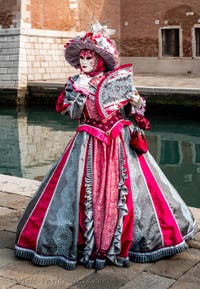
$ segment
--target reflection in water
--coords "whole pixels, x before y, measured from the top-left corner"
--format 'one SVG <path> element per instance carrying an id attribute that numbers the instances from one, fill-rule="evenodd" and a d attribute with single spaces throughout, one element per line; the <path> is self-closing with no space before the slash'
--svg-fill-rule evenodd
<path id="1" fill-rule="evenodd" d="M 30 108 L 26 111 L 18 112 L 13 108 L 0 108 L 0 115 L 1 130 L 0 135 L 0 173 L 16 176 L 34 179 L 39 179 L 46 174 L 51 165 L 61 154 L 70 138 L 74 135 L 77 122 L 68 119 L 58 114 L 54 110 L 49 111 L 46 109 Z M 188 205 L 196 207 L 200 207 L 199 185 L 200 181 L 200 129 L 198 121 L 186 120 L 180 118 L 172 119 L 150 116 L 152 124 L 152 131 L 147 133 L 149 144 L 149 149 L 152 154 L 164 172 L 179 192 Z"/>

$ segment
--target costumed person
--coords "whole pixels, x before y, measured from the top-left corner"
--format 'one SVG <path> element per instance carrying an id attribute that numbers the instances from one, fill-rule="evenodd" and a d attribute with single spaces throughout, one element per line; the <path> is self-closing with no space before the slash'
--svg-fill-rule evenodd
<path id="1" fill-rule="evenodd" d="M 92 25 L 91 31 L 83 33 L 65 45 L 65 58 L 74 68 L 80 68 L 80 73 L 69 78 L 66 83 L 64 92 L 59 95 L 56 108 L 58 112 L 64 115 L 68 115 L 73 119 L 80 119 L 75 135 L 68 143 L 62 155 L 50 170 L 26 208 L 18 224 L 15 252 L 18 257 L 30 260 L 37 265 L 59 265 L 67 269 L 75 269 L 77 264 L 84 264 L 88 268 L 102 269 L 107 262 L 118 266 L 127 267 L 130 260 L 137 262 L 151 262 L 180 252 L 187 248 L 187 241 L 192 237 L 195 231 L 196 223 L 190 211 L 175 189 L 165 176 L 148 150 L 144 130 L 150 128 L 150 122 L 144 117 L 145 101 L 138 93 L 133 84 L 132 64 L 118 66 L 118 55 L 114 41 L 109 37 L 114 32 L 97 23 Z"/>

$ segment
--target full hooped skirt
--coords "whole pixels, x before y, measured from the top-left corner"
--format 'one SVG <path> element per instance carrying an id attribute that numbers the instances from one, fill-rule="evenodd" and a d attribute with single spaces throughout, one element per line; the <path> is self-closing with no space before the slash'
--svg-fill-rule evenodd
<path id="1" fill-rule="evenodd" d="M 56 264 L 68 269 L 74 269 L 77 263 L 84 263 L 87 267 L 100 269 L 104 267 L 106 262 L 121 266 L 128 266 L 129 259 L 136 262 L 151 262 L 167 256 L 171 256 L 187 248 L 186 241 L 191 238 L 195 230 L 195 222 L 190 211 L 177 192 L 167 179 L 149 152 L 139 156 L 129 147 L 130 135 L 128 127 L 124 127 L 122 131 L 117 137 L 112 139 L 109 145 L 104 143 L 84 132 L 78 132 L 68 144 L 62 156 L 51 169 L 28 205 L 18 224 L 16 248 L 16 256 L 30 260 L 39 265 L 49 265 Z"/>

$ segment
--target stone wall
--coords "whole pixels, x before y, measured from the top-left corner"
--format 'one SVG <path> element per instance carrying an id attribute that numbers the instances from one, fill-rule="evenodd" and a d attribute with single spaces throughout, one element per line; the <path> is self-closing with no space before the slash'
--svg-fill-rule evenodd
<path id="1" fill-rule="evenodd" d="M 0 47 L 1 51 L 0 60 L 0 88 L 22 88 L 27 86 L 27 82 L 36 80 L 39 81 L 55 79 L 66 79 L 69 74 L 73 74 L 77 71 L 71 67 L 64 59 L 64 43 L 70 38 L 74 37 L 75 33 L 71 32 L 67 32 L 47 30 L 25 29 L 5 29 L 0 32 Z"/>
<path id="2" fill-rule="evenodd" d="M 121 64 L 128 63 L 134 64 L 133 65 L 135 74 L 158 74 L 163 75 L 167 74 L 172 75 L 181 75 L 185 74 L 185 75 L 189 74 L 190 75 L 195 74 L 193 75 L 199 76 L 200 74 L 200 59 L 196 58 L 197 59 L 190 57 L 182 57 L 178 58 L 168 57 L 159 58 L 161 57 L 121 57 L 120 60 L 121 60 Z"/>
<path id="3" fill-rule="evenodd" d="M 68 64 L 64 58 L 64 46 L 65 42 L 76 35 L 72 32 L 66 32 L 51 30 L 46 30 L 32 29 L 22 31 L 21 36 L 21 46 L 24 50 L 24 58 L 22 53 L 22 59 L 25 59 L 26 63 L 27 73 L 27 81 L 42 80 L 40 81 L 55 79 L 66 79 L 68 75 L 76 73 L 76 70 Z"/>
<path id="4" fill-rule="evenodd" d="M 3 88 L 17 88 L 18 86 L 18 72 L 19 66 L 20 44 L 20 36 L 19 29 L 3 29 L 5 30 L 0 30 L 0 52 L 1 50 L 0 57 L 0 87 Z"/>

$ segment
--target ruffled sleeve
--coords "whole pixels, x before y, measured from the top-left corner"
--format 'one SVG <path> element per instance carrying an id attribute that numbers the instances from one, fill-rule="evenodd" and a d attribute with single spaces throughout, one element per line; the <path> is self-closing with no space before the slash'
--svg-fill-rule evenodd
<path id="1" fill-rule="evenodd" d="M 65 86 L 65 90 L 61 92 L 61 93 L 58 98 L 56 106 L 56 111 L 64 115 L 68 114 L 69 115 L 71 119 L 78 119 L 80 118 L 83 111 L 84 106 L 86 98 L 86 96 L 82 93 L 81 92 L 76 90 L 74 86 L 74 79 L 72 78 L 69 78 Z M 77 76 L 73 78 L 75 78 L 79 77 Z"/>

